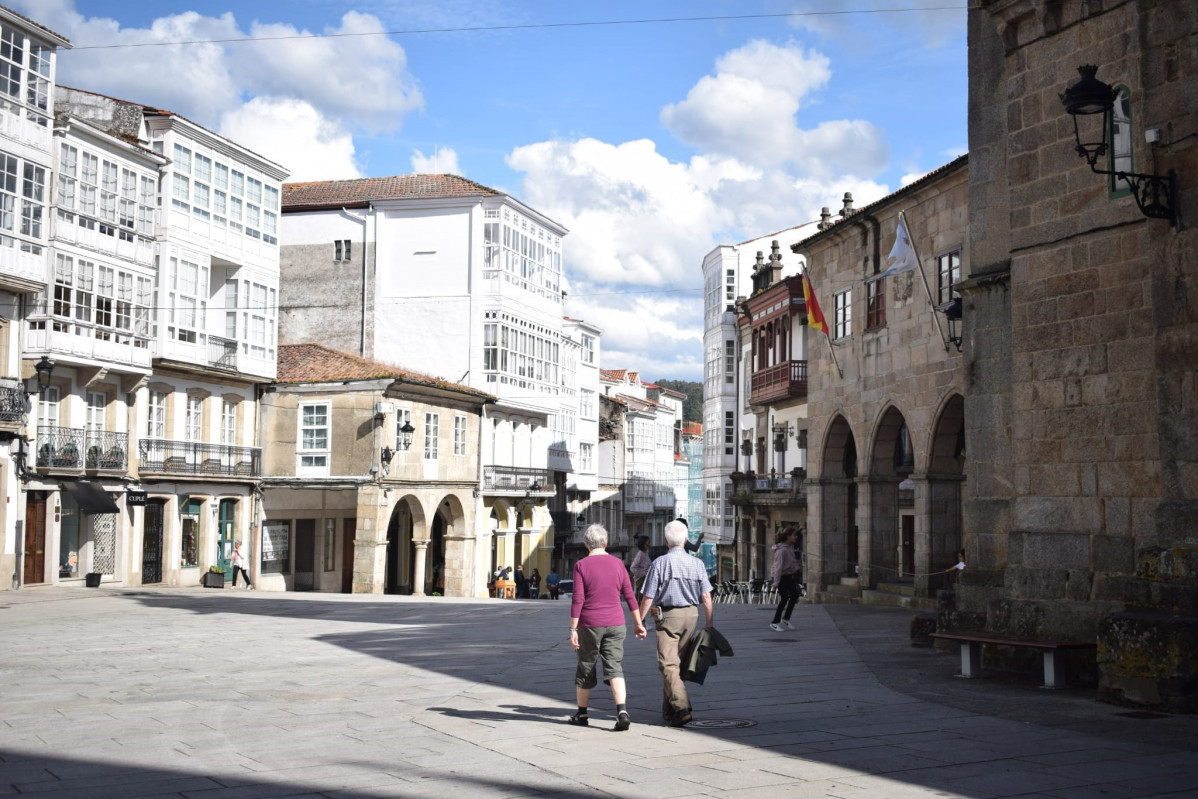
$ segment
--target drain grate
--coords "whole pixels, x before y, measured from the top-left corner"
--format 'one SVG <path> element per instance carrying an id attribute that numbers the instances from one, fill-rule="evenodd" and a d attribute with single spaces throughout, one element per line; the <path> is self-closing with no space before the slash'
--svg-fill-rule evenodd
<path id="1" fill-rule="evenodd" d="M 692 721 L 686 726 L 690 728 L 719 729 L 744 728 L 756 726 L 757 722 L 745 719 L 701 719 Z"/>
<path id="2" fill-rule="evenodd" d="M 1128 712 L 1116 713 L 1116 716 L 1139 719 L 1153 719 L 1168 718 L 1167 714 L 1145 711 L 1132 711 Z"/>

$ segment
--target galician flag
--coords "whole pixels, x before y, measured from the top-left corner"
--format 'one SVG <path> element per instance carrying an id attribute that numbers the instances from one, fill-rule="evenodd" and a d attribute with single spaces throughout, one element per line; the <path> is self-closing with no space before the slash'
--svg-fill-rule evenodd
<path id="1" fill-rule="evenodd" d="M 808 276 L 805 271 L 802 275 L 804 299 L 806 309 L 808 326 L 822 332 L 826 335 L 830 335 L 826 321 L 814 293 L 812 285 Z"/>
<path id="2" fill-rule="evenodd" d="M 915 270 L 919 264 L 904 219 L 900 215 L 896 228 L 896 239 L 888 257 L 890 265 L 881 276 L 885 277 Z"/>

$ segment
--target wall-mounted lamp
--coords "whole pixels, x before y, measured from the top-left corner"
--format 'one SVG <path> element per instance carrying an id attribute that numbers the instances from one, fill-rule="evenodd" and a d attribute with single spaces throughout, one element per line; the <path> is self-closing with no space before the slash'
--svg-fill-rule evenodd
<path id="1" fill-rule="evenodd" d="M 948 324 L 948 341 L 953 344 L 959 353 L 962 348 L 962 322 L 963 302 L 961 297 L 954 297 L 951 301 L 935 307 L 935 310 L 944 314 Z"/>
<path id="2" fill-rule="evenodd" d="M 36 374 L 37 391 L 26 392 L 31 395 L 35 393 L 41 396 L 50 385 L 55 363 L 47 358 L 44 354 L 34 367 Z"/>
<path id="3" fill-rule="evenodd" d="M 1081 78 L 1062 93 L 1060 98 L 1066 112 L 1073 117 L 1078 155 L 1086 160 L 1094 173 L 1112 176 L 1126 183 L 1138 207 L 1146 217 L 1167 220 L 1175 227 L 1177 219 L 1176 188 L 1176 173 L 1171 169 L 1165 176 L 1100 169 L 1096 165 L 1108 152 L 1107 136 L 1110 129 L 1111 113 L 1118 95 L 1112 87 L 1096 78 L 1097 65 L 1085 65 L 1077 67 Z M 1101 127 L 1096 141 L 1084 142 L 1079 117 L 1101 116 Z"/>
<path id="4" fill-rule="evenodd" d="M 402 450 L 406 451 L 410 448 L 415 428 L 411 425 L 410 420 L 405 420 L 404 425 L 397 430 L 397 447 Z"/>
<path id="5" fill-rule="evenodd" d="M 395 453 L 391 448 L 386 446 L 381 450 L 380 457 L 381 462 L 384 467 L 389 466 L 393 459 Z"/>
<path id="6" fill-rule="evenodd" d="M 740 449 L 741 453 L 745 458 L 745 467 L 744 471 L 747 473 L 752 471 L 751 459 L 753 452 L 753 445 L 751 440 L 747 438 L 742 441 Z"/>

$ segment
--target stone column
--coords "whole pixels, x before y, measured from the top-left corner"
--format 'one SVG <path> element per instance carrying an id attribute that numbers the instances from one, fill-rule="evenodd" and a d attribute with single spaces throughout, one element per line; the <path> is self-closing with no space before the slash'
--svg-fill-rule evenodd
<path id="1" fill-rule="evenodd" d="M 920 596 L 929 596 L 929 574 L 931 570 L 932 489 L 928 474 L 911 474 L 910 478 L 914 484 L 914 508 L 915 512 L 914 537 L 914 561 L 913 566 L 916 594 Z"/>
<path id="2" fill-rule="evenodd" d="M 414 539 L 415 553 L 414 570 L 412 592 L 412 596 L 425 596 L 424 590 L 427 553 L 427 549 L 430 542 L 428 539 Z"/>
<path id="3" fill-rule="evenodd" d="M 872 529 L 871 525 L 874 503 L 871 488 L 871 479 L 867 476 L 859 476 L 853 479 L 857 486 L 857 505 L 855 517 L 846 521 L 857 526 L 857 556 L 856 569 L 860 586 L 865 589 L 874 587 L 870 571 L 874 560 L 872 556 Z"/>

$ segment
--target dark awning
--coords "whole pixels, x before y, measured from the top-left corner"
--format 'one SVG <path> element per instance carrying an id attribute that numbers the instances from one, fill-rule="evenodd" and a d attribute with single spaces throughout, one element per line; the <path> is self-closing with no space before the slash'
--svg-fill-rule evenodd
<path id="1" fill-rule="evenodd" d="M 116 513 L 120 510 L 106 490 L 101 486 L 93 482 L 81 481 L 64 481 L 62 486 L 75 500 L 81 511 L 92 513 Z"/>

